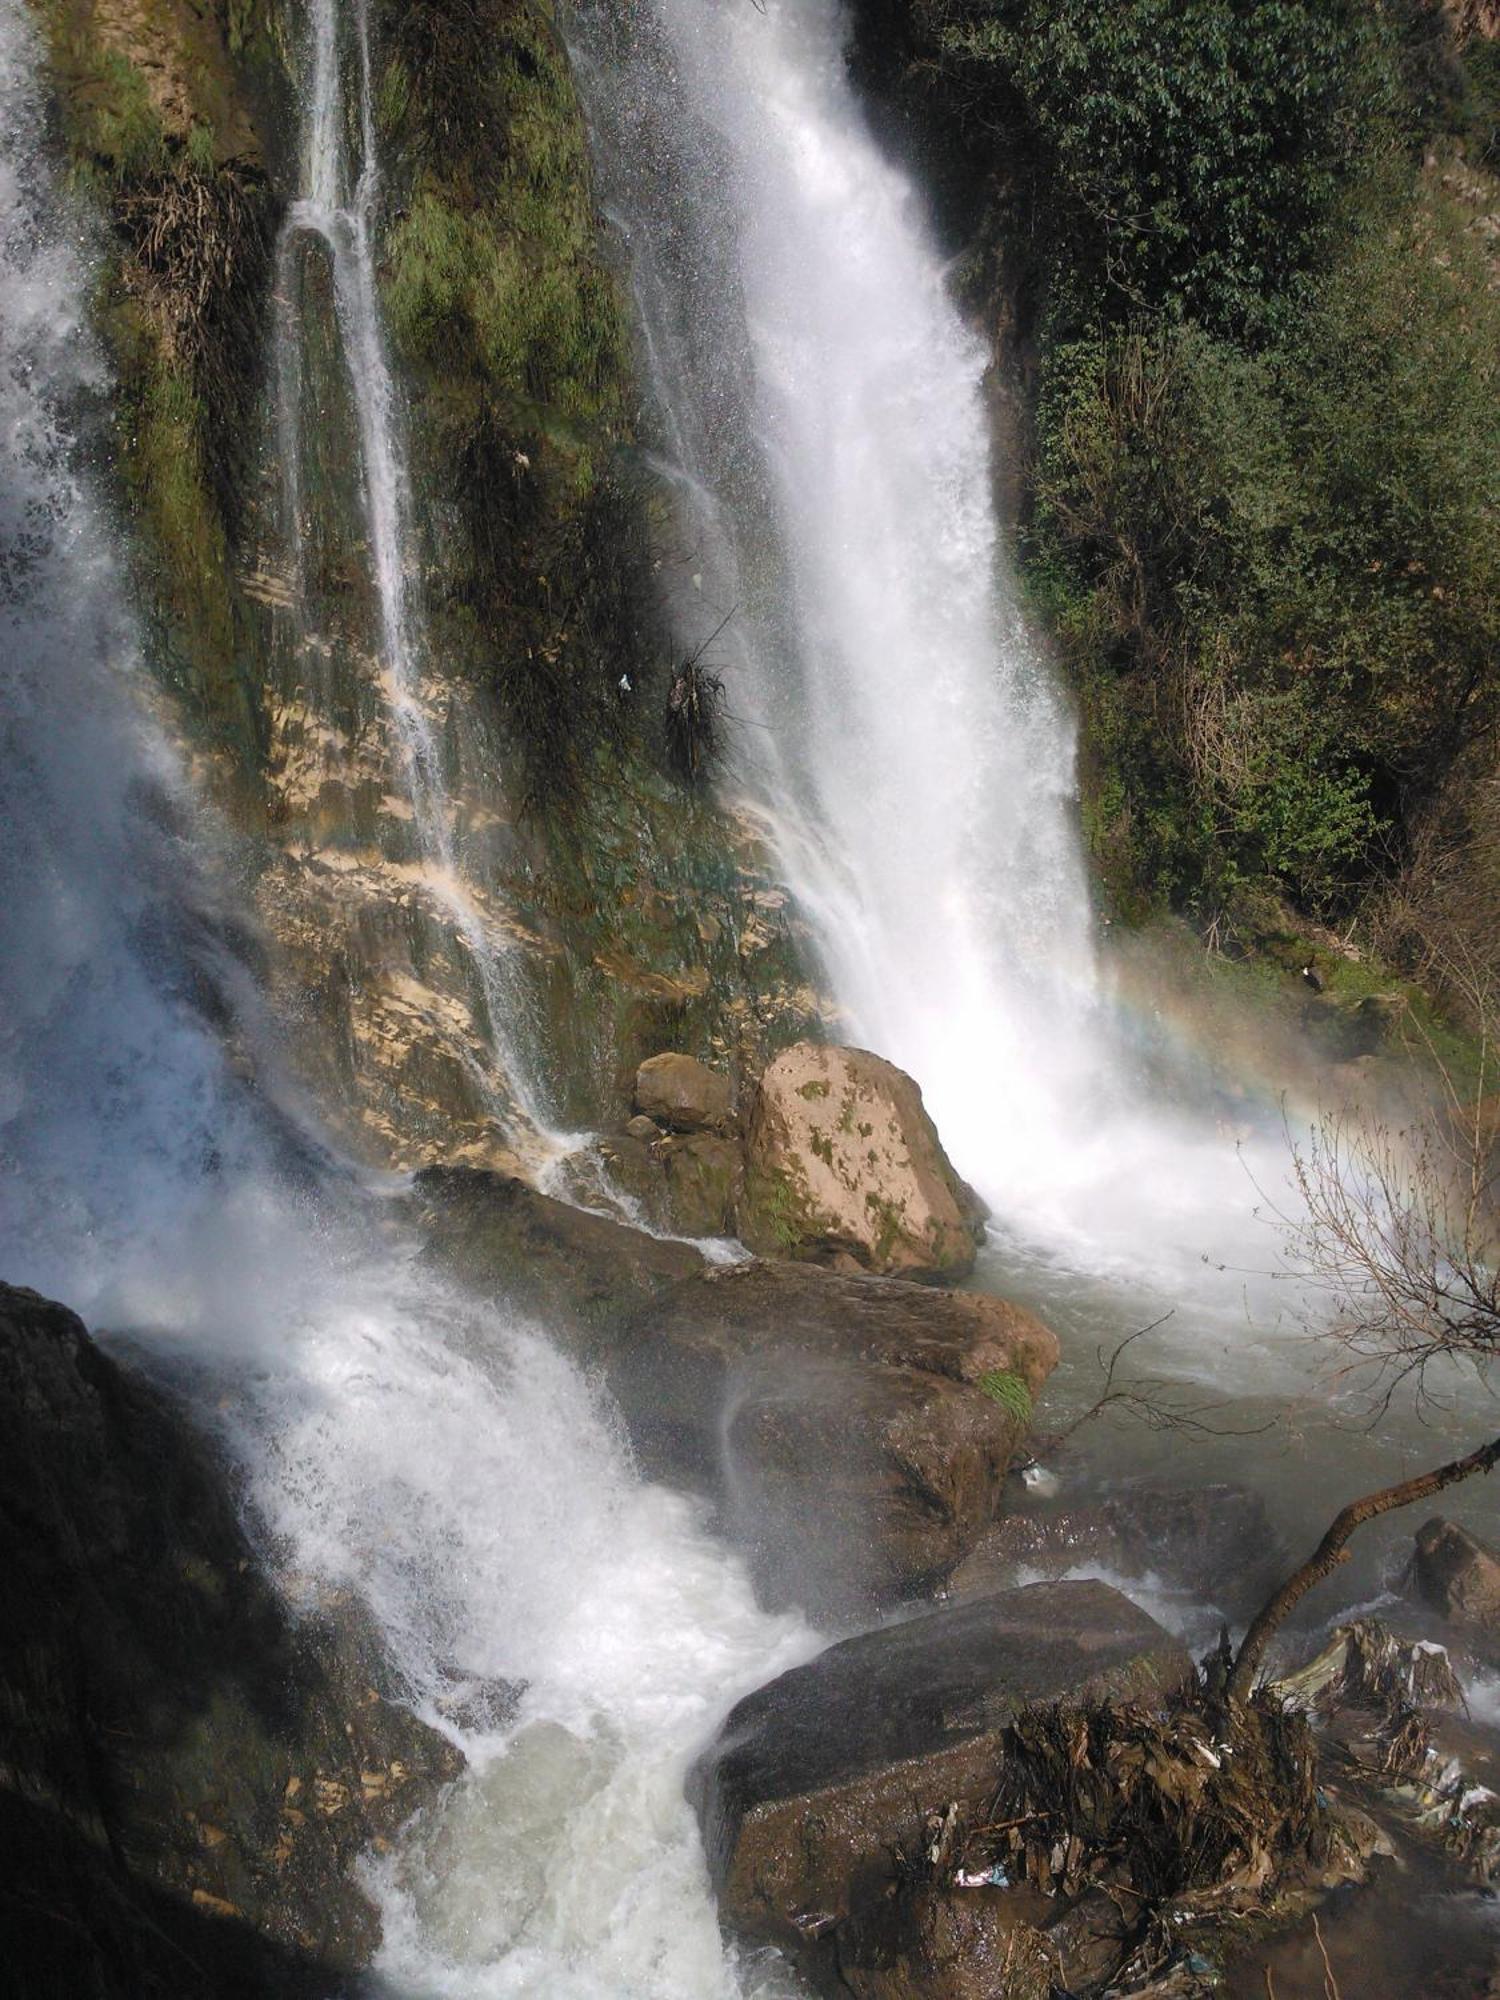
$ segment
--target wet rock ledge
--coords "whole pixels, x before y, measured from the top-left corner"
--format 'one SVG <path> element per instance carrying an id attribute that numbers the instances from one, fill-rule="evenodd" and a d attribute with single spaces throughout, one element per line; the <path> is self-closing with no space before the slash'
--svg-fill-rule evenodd
<path id="1" fill-rule="evenodd" d="M 175 1402 L 100 1351 L 74 1314 L 31 1293 L 0 1284 L 0 1918 L 0 1987 L 31 2000 L 324 2000 L 347 1989 L 378 1943 L 378 1915 L 350 1872 L 358 1854 L 388 1837 L 459 1765 L 453 1748 L 381 1691 L 378 1648 L 352 1604 L 294 1622 L 244 1537 L 225 1469 Z"/>

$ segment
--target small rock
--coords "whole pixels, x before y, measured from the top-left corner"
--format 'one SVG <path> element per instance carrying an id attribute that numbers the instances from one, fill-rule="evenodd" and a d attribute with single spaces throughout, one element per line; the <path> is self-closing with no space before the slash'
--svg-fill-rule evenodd
<path id="1" fill-rule="evenodd" d="M 626 1123 L 623 1129 L 624 1133 L 631 1138 L 646 1143 L 653 1142 L 661 1137 L 660 1128 L 652 1118 L 641 1113 L 631 1117 Z"/>
<path id="2" fill-rule="evenodd" d="M 637 1071 L 634 1096 L 637 1112 L 678 1132 L 694 1132 L 720 1128 L 729 1122 L 731 1085 L 726 1077 L 686 1054 L 664 1053 L 648 1059 Z"/>
<path id="3" fill-rule="evenodd" d="M 1413 1576 L 1419 1596 L 1432 1608 L 1459 1628 L 1471 1648 L 1485 1659 L 1500 1664 L 1500 1555 L 1465 1529 L 1440 1517 L 1428 1521 L 1416 1534 Z"/>

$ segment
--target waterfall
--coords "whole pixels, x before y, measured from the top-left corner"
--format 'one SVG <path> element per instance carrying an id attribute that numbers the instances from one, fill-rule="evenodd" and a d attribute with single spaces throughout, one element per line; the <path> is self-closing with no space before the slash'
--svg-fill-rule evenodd
<path id="1" fill-rule="evenodd" d="M 877 146 L 847 75 L 841 0 L 767 0 L 760 6 L 657 0 L 627 12 L 585 0 L 574 31 L 609 211 L 624 236 L 659 420 L 659 461 L 678 491 L 701 592 L 684 594 L 684 644 L 693 645 L 733 612 L 719 645 L 739 750 L 729 781 L 762 809 L 793 891 L 812 920 L 849 1033 L 915 1075 L 955 1161 L 1010 1227 L 1099 1261 L 1135 1263 L 1173 1238 L 1172 1212 L 1189 1195 L 1181 1245 L 1196 1259 L 1216 1207 L 1249 1205 L 1230 1149 L 1140 1102 L 1097 963 L 1078 821 L 1073 722 L 1026 630 L 996 522 L 983 345 L 958 312 L 917 190 Z"/>
<path id="2" fill-rule="evenodd" d="M 708 1533 L 694 1504 L 640 1481 L 595 1389 L 536 1329 L 442 1284 L 372 1190 L 278 1092 L 278 1034 L 234 955 L 234 843 L 195 799 L 158 715 L 148 654 L 129 604 L 127 555 L 90 471 L 112 384 L 86 320 L 99 280 L 84 225 L 50 173 L 34 35 L 23 0 L 0 0 L 0 1230 L 5 1278 L 60 1298 L 204 1392 L 203 1411 L 241 1463 L 253 1516 L 294 1575 L 360 1590 L 379 1617 L 412 1704 L 463 1740 L 473 1771 L 371 1878 L 386 1917 L 381 1992 L 482 2000 L 724 2000 L 789 1991 L 774 1969 L 740 1975 L 722 1945 L 696 1827 L 681 1790 L 688 1761 L 731 1701 L 812 1648 L 801 1621 L 760 1613 L 745 1571 Z M 519 1711 L 506 1725 L 441 1721 L 439 1698 L 499 1681 L 526 1684 Z"/>
<path id="3" fill-rule="evenodd" d="M 373 233 L 380 188 L 372 102 L 373 84 L 368 0 L 342 14 L 336 0 L 311 0 L 302 98 L 301 193 L 289 209 L 277 251 L 277 425 L 288 528 L 304 624 L 308 615 L 306 580 L 307 507 L 300 470 L 305 452 L 302 349 L 307 334 L 306 311 L 299 309 L 296 270 L 311 244 L 323 251 L 331 265 L 334 314 L 357 429 L 362 508 L 378 614 L 379 686 L 394 737 L 397 777 L 410 807 L 429 888 L 462 943 L 480 995 L 491 1060 L 481 1079 L 506 1138 L 523 1150 L 554 1156 L 570 1143 L 547 1125 L 513 1029 L 523 1003 L 506 942 L 482 913 L 464 873 L 441 749 L 422 682 L 422 633 L 409 582 L 412 557 L 400 403 L 386 353 L 377 298 Z M 352 67 L 355 88 L 352 118 L 346 79 Z"/>

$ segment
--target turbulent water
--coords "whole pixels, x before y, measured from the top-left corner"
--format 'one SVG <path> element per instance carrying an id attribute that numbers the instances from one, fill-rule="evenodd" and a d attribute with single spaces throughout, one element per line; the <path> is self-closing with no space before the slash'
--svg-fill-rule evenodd
<path id="1" fill-rule="evenodd" d="M 0 732 L 0 1229 L 7 1278 L 64 1299 L 98 1325 L 131 1331 L 166 1366 L 209 1381 L 212 1411 L 248 1472 L 253 1515 L 309 1587 L 343 1580 L 369 1596 L 417 1708 L 523 1681 L 528 1691 L 505 1730 L 459 1729 L 474 1771 L 374 1884 L 387 1908 L 386 1991 L 563 2000 L 705 2000 L 775 1990 L 776 1971 L 739 1973 L 725 1954 L 682 1781 L 688 1760 L 728 1702 L 810 1648 L 803 1625 L 759 1612 L 745 1573 L 705 1532 L 689 1502 L 641 1483 L 595 1394 L 538 1331 L 442 1289 L 362 1185 L 276 1095 L 275 1043 L 230 945 L 234 911 L 218 887 L 219 836 L 194 807 L 157 716 L 116 534 L 88 473 L 88 438 L 105 419 L 109 382 L 84 321 L 94 275 L 88 241 L 46 168 L 34 47 L 19 0 L 0 4 Z"/>
<path id="2" fill-rule="evenodd" d="M 483 2000 L 738 2000 L 792 1991 L 776 1964 L 736 1965 L 723 1948 L 682 1775 L 728 1703 L 813 1647 L 800 1620 L 769 1617 L 688 1501 L 641 1483 L 593 1390 L 535 1328 L 440 1286 L 420 1262 L 387 1197 L 342 1163 L 279 1076 L 276 1041 L 239 952 L 230 843 L 185 785 L 128 598 L 128 553 L 88 470 L 111 388 L 84 317 L 95 274 L 87 234 L 47 172 L 34 48 L 20 0 L 0 0 L 0 1217 L 7 1280 L 32 1284 L 210 1381 L 217 1420 L 248 1471 L 255 1518 L 304 1579 L 356 1585 L 378 1612 L 415 1705 L 463 1738 L 472 1773 L 371 1877 L 386 1914 L 385 1991 Z M 734 613 L 718 644 L 736 713 L 737 781 L 765 813 L 857 1035 L 916 1074 L 957 1157 L 1014 1228 L 1103 1269 L 1197 1259 L 1205 1218 L 1249 1200 L 1217 1146 L 1141 1109 L 1098 973 L 1075 823 L 1071 724 L 1017 623 L 991 496 L 980 350 L 948 301 L 940 259 L 911 185 L 879 155 L 850 89 L 833 0 L 650 0 L 581 9 L 578 46 L 615 216 L 626 235 L 660 413 L 659 464 L 683 494 L 679 608 L 692 644 Z M 278 421 L 293 543 L 307 533 L 308 263 L 324 260 L 359 447 L 360 503 L 379 634 L 365 669 L 379 689 L 427 869 L 467 950 L 493 1039 L 496 1116 L 548 1139 L 520 1054 L 507 963 L 470 893 L 433 712 L 410 549 L 399 396 L 380 333 L 371 238 L 378 186 L 365 9 L 312 0 L 305 66 L 303 180 L 278 252 Z M 1187 1329 L 1198 1366 L 1245 1394 L 1271 1380 L 1270 1351 L 1219 1309 Z M 1080 1352 L 1135 1311 L 1136 1294 L 1055 1285 L 1045 1265 L 1035 1290 Z M 499 1682 L 527 1685 L 518 1714 L 486 1728 L 483 1703 Z M 1283 1456 L 1287 1525 L 1311 1489 L 1308 1468 Z M 1322 1443 L 1318 1480 L 1347 1479 Z M 304 641 L 332 647 L 304 604 Z M 456 1696 L 481 1720 L 452 1725 Z"/>

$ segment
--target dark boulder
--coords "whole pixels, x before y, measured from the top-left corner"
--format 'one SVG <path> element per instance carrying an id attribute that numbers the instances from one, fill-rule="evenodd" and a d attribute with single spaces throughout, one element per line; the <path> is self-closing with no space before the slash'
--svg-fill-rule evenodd
<path id="1" fill-rule="evenodd" d="M 1059 1963 L 1056 1949 L 1021 1912 L 1022 1897 L 997 1889 L 955 1889 L 930 1881 L 895 1896 L 882 1897 L 841 1927 L 836 1940 L 837 1989 L 857 2000 L 1029 2000 L 1053 2000 Z"/>
<path id="2" fill-rule="evenodd" d="M 943 1577 L 996 1516 L 1007 1468 L 1027 1428 L 1029 1402 L 1057 1361 L 1056 1338 L 1028 1313 L 993 1298 L 788 1264 L 756 1262 L 707 1270 L 631 1318 L 605 1365 L 647 1471 L 707 1492 L 719 1502 L 727 1528 L 749 1551 L 761 1591 L 771 1602 L 799 1601 L 819 1615 L 846 1616 L 917 1593 Z M 998 1381 L 1011 1385 L 1007 1399 L 986 1392 Z"/>
<path id="3" fill-rule="evenodd" d="M 738 1938 L 799 1953 L 821 1945 L 859 1959 L 873 1916 L 899 1880 L 901 1859 L 917 1855 L 929 1816 L 955 1804 L 962 1814 L 981 1819 L 995 1793 L 1005 1731 L 1024 1706 L 1065 1700 L 1158 1702 L 1192 1672 L 1183 1648 L 1126 1598 L 1098 1582 L 1041 1584 L 937 1611 L 842 1642 L 739 1702 L 689 1779 L 724 1922 Z"/>
<path id="4" fill-rule="evenodd" d="M 689 1245 L 664 1241 L 612 1219 L 544 1195 L 520 1179 L 480 1169 L 441 1167 L 422 1170 L 413 1181 L 420 1225 L 435 1254 L 470 1286 L 537 1315 L 586 1360 L 609 1339 L 609 1329 L 705 1268 L 703 1256 Z"/>
<path id="5" fill-rule="evenodd" d="M 1008 1585 L 1019 1566 L 1056 1575 L 1081 1564 L 1094 1564 L 1121 1576 L 1158 1579 L 1231 1616 L 1249 1616 L 1290 1569 L 1290 1559 L 1259 1495 L 1247 1488 L 1220 1482 L 1192 1488 L 1145 1481 L 1098 1501 L 1060 1507 L 1042 1506 L 1009 1513 L 989 1528 L 947 1582 L 952 1596 L 983 1596 Z"/>
<path id="6" fill-rule="evenodd" d="M 1460 1526 L 1439 1517 L 1426 1522 L 1416 1535 L 1412 1577 L 1419 1595 L 1432 1608 L 1456 1627 L 1474 1654 L 1500 1665 L 1500 1554 Z"/>
<path id="7" fill-rule="evenodd" d="M 244 1536 L 224 1470 L 177 1404 L 99 1350 L 73 1314 L 28 1292 L 0 1286 L 0 1844 L 0 1961 L 16 1994 L 114 2000 L 315 1994 L 324 2000 L 369 1959 L 378 1939 L 378 1914 L 352 1873 L 358 1856 L 387 1838 L 459 1768 L 456 1752 L 382 1690 L 380 1649 L 356 1605 L 338 1602 L 303 1620 L 291 1619 Z"/>

